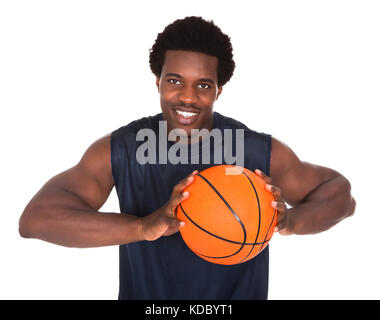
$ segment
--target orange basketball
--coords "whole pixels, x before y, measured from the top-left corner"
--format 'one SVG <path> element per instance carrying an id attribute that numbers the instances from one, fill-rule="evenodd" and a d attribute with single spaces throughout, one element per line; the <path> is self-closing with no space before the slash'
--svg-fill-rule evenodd
<path id="1" fill-rule="evenodd" d="M 180 228 L 180 232 L 184 241 L 193 252 L 205 260 L 218 264 L 231 265 L 245 262 L 255 257 L 266 247 L 273 234 L 273 230 L 277 222 L 277 211 L 271 207 L 271 201 L 275 199 L 272 194 L 265 189 L 265 183 L 262 179 L 246 168 L 230 165 L 220 165 L 206 169 L 195 176 L 195 181 L 183 191 L 190 191 L 190 196 L 177 207 L 177 216 L 179 220 L 187 222 L 185 226 Z"/>

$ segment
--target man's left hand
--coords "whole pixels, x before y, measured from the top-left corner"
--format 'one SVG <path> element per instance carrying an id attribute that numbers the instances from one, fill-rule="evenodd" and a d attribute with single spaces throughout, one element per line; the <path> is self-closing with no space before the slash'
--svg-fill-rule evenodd
<path id="1" fill-rule="evenodd" d="M 278 232 L 282 235 L 288 235 L 292 234 L 292 233 L 289 227 L 289 218 L 288 220 L 289 213 L 285 202 L 282 197 L 281 189 L 277 187 L 272 184 L 272 179 L 256 168 L 255 172 L 259 177 L 263 179 L 266 184 L 266 189 L 274 195 L 275 201 L 272 201 L 271 206 L 277 210 L 277 224 L 274 228 L 274 232 Z"/>

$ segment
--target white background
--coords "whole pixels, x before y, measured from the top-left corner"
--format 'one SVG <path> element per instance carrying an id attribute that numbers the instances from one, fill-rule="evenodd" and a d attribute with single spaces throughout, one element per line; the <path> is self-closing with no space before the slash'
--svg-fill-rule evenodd
<path id="1" fill-rule="evenodd" d="M 96 139 L 138 118 L 160 112 L 159 98 L 148 63 L 148 53 L 159 31 L 177 18 L 196 15 L 212 20 L 231 37 L 237 66 L 235 73 L 215 105 L 215 110 L 241 121 L 256 131 L 269 133 L 289 145 L 302 160 L 333 168 L 350 179 L 357 206 L 355 215 L 328 231 L 317 235 L 284 237 L 276 234 L 271 242 L 269 292 L 269 299 L 379 299 L 379 204 L 377 191 L 379 154 L 378 110 L 380 106 L 380 5 L 378 1 L 176 1 L 0 1 L 0 66 L 1 148 L 0 299 L 116 299 L 118 291 L 118 247 L 79 249 L 61 247 L 37 240 L 21 238 L 18 233 L 18 220 L 26 204 L 49 178 L 77 163 L 85 150 Z M 114 190 L 101 211 L 119 211 L 117 198 Z"/>

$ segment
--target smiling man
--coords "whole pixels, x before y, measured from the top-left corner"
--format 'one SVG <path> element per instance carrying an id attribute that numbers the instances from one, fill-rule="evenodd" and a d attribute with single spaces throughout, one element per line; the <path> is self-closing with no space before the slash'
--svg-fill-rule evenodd
<path id="1" fill-rule="evenodd" d="M 204 128 L 209 130 L 213 129 L 213 104 L 217 99 L 222 91 L 222 86 L 218 85 L 217 71 L 218 69 L 218 58 L 204 53 L 179 50 L 166 50 L 165 61 L 162 67 L 162 71 L 157 76 L 156 82 L 160 93 L 161 106 L 164 118 L 168 123 L 168 130 L 175 129 L 184 129 L 189 137 L 191 128 Z"/>
<path id="2" fill-rule="evenodd" d="M 230 40 L 215 24 L 198 17 L 189 17 L 170 23 L 158 37 L 150 52 L 150 67 L 156 78 L 162 113 L 136 120 L 95 141 L 87 150 L 77 165 L 50 179 L 27 205 L 20 219 L 20 235 L 30 237 L 69 247 L 90 247 L 120 245 L 120 299 L 266 299 L 268 291 L 269 246 L 254 259 L 232 266 L 214 264 L 201 259 L 188 249 L 177 230 L 184 224 L 176 219 L 175 208 L 191 194 L 181 192 L 191 183 L 198 172 L 216 164 L 227 163 L 228 159 L 219 159 L 216 150 L 221 147 L 237 151 L 242 139 L 244 150 L 244 165 L 266 181 L 268 190 L 274 194 L 276 201 L 272 204 L 279 214 L 276 230 L 281 234 L 309 234 L 325 231 L 354 212 L 355 202 L 350 193 L 350 182 L 335 170 L 301 161 L 289 147 L 269 135 L 251 130 L 240 122 L 213 111 L 213 104 L 221 95 L 223 86 L 230 80 L 235 67 Z M 148 161 L 142 164 L 137 154 L 144 141 L 138 138 L 143 129 L 153 139 L 154 153 L 151 157 L 158 160 L 175 158 L 169 155 L 179 136 L 187 138 L 182 146 L 189 149 L 187 161 Z M 212 145 L 205 135 L 195 143 L 192 138 L 194 130 L 207 130 L 211 132 L 230 130 L 236 139 L 222 139 Z M 105 213 L 99 211 L 115 185 L 121 213 Z M 208 150 L 208 161 L 200 161 L 203 150 Z M 161 138 L 162 123 L 169 138 Z M 173 130 L 177 132 L 171 140 L 169 135 Z M 193 149 L 194 144 L 202 147 Z"/>

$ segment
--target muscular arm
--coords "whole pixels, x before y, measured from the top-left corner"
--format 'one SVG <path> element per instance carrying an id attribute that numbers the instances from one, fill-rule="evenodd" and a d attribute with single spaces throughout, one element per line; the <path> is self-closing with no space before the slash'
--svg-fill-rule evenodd
<path id="1" fill-rule="evenodd" d="M 98 211 L 106 201 L 114 185 L 111 169 L 110 150 L 110 134 L 93 143 L 87 150 L 78 164 L 50 179 L 32 199 L 22 213 L 19 224 L 19 231 L 22 236 L 28 238 L 36 238 L 60 245 L 71 247 L 93 247 L 122 244 L 142 240 L 140 219 L 128 214 L 104 213 Z"/>
<path id="2" fill-rule="evenodd" d="M 351 187 L 349 182 L 346 178 L 336 171 L 328 168 L 301 161 L 289 147 L 272 137 L 271 175 L 273 184 L 281 189 L 283 199 L 292 206 L 286 213 L 279 225 L 279 229 L 285 228 L 284 234 L 309 234 L 321 232 L 327 230 L 340 221 L 354 213 L 356 201 L 351 197 Z"/>

